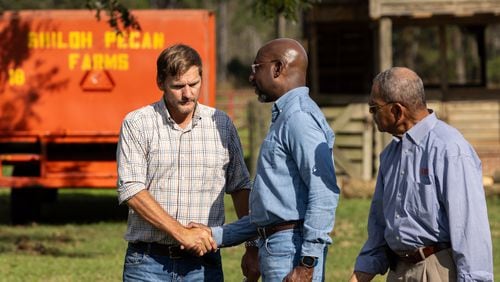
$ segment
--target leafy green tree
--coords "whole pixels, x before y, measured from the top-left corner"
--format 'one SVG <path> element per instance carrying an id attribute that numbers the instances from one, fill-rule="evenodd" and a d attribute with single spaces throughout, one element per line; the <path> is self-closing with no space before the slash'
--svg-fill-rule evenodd
<path id="1" fill-rule="evenodd" d="M 87 0 L 86 7 L 90 10 L 96 10 L 96 19 L 101 20 L 101 12 L 105 11 L 109 18 L 108 22 L 111 27 L 118 32 L 121 32 L 122 29 L 126 29 L 133 28 L 131 29 L 141 30 L 140 25 L 134 15 L 121 3 L 117 0 Z"/>
<path id="2" fill-rule="evenodd" d="M 311 7 L 313 3 L 317 3 L 321 0 L 254 0 L 253 3 L 254 11 L 256 14 L 260 14 L 269 19 L 274 19 L 275 23 L 276 37 L 284 37 L 285 31 L 286 20 L 291 20 L 295 22 L 299 19 L 299 13 L 302 11 Z"/>

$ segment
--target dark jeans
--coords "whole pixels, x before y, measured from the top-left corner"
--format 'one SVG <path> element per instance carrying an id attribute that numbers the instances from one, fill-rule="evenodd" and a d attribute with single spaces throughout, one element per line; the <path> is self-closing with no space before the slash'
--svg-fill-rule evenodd
<path id="1" fill-rule="evenodd" d="M 168 256 L 159 255 L 150 253 L 146 250 L 142 249 L 137 249 L 129 245 L 125 258 L 123 274 L 123 281 L 194 281 L 217 282 L 224 281 L 222 268 L 220 251 L 213 253 L 209 253 L 202 257 L 189 256 L 185 256 L 181 258 L 171 258 Z"/>

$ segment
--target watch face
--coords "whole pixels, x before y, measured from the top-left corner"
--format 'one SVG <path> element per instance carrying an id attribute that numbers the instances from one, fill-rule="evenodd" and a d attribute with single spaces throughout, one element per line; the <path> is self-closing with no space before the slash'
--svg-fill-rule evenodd
<path id="1" fill-rule="evenodd" d="M 317 258 L 309 256 L 305 256 L 301 258 L 301 264 L 306 267 L 311 268 L 315 266 L 317 262 Z"/>

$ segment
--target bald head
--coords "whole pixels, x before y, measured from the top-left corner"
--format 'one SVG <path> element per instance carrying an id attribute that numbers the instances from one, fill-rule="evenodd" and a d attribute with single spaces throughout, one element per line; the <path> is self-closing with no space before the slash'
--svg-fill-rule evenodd
<path id="1" fill-rule="evenodd" d="M 258 51 L 257 56 L 262 58 L 264 60 L 278 60 L 283 66 L 283 76 L 289 84 L 289 87 L 293 88 L 305 85 L 308 62 L 307 53 L 301 44 L 295 40 L 287 38 L 279 38 L 268 42 Z"/>
<path id="2" fill-rule="evenodd" d="M 374 78 L 373 83 L 374 87 L 377 87 L 379 98 L 386 102 L 399 102 L 403 104 L 414 111 L 426 109 L 425 93 L 422 80 L 415 72 L 407 68 L 401 67 L 393 67 L 380 73 Z"/>

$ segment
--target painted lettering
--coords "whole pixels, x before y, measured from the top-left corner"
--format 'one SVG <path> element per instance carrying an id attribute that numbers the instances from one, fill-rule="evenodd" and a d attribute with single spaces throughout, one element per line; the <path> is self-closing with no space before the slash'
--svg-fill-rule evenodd
<path id="1" fill-rule="evenodd" d="M 117 34 L 117 33 L 109 31 L 104 33 L 104 44 L 105 48 L 130 49 L 163 49 L 165 43 L 164 34 L 160 32 L 141 32 L 135 31 L 128 33 Z"/>
<path id="2" fill-rule="evenodd" d="M 125 71 L 129 69 L 129 59 L 128 54 L 124 53 L 105 54 L 101 53 L 93 53 L 91 54 L 87 53 L 83 54 L 75 53 L 70 53 L 68 56 L 68 66 L 70 70 L 78 69 L 83 71 L 92 70 L 114 70 Z"/>
<path id="3" fill-rule="evenodd" d="M 75 50 L 82 49 L 91 49 L 93 46 L 93 36 L 92 32 L 88 32 L 74 31 L 68 32 L 67 34 L 59 31 L 53 32 L 28 32 L 28 48 L 35 49 L 71 49 Z"/>
<path id="4" fill-rule="evenodd" d="M 14 68 L 16 69 L 9 69 L 8 72 L 8 84 L 12 86 L 21 86 L 25 84 L 26 79 L 25 75 L 24 70 L 23 70 L 19 68 Z"/>

